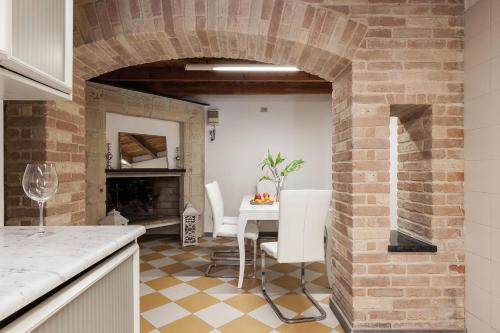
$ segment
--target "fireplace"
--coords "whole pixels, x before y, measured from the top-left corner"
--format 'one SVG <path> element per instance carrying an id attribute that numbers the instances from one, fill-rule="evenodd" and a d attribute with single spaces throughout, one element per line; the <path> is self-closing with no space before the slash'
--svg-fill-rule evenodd
<path id="1" fill-rule="evenodd" d="M 107 172 L 106 191 L 106 205 L 107 211 L 115 209 L 128 219 L 130 224 L 141 224 L 149 228 L 166 226 L 180 223 L 181 210 L 183 206 L 182 181 L 180 174 L 167 172 L 164 169 L 159 172 L 150 171 L 146 172 L 142 170 L 138 171 L 127 169 L 111 170 Z"/>

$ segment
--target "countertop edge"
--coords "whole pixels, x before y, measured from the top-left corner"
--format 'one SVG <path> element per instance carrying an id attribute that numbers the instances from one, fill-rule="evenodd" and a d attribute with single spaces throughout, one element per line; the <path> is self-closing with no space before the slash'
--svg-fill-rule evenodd
<path id="1" fill-rule="evenodd" d="M 79 274 L 117 251 L 135 240 L 146 232 L 144 226 L 127 226 L 126 228 L 130 230 L 122 235 L 118 236 L 111 241 L 87 255 L 78 262 L 71 266 L 61 270 L 57 275 L 51 272 L 44 272 L 31 269 L 24 270 L 25 273 L 41 274 L 45 275 L 43 280 L 35 281 L 41 284 L 46 284 L 35 288 L 31 287 L 27 290 L 22 289 L 17 292 L 9 295 L 5 295 L 0 305 L 0 321 L 2 321 L 10 316 L 58 287 Z M 91 226 L 61 226 L 59 227 L 47 227 L 47 232 L 60 228 L 75 228 L 75 230 L 79 228 L 87 228 Z M 120 226 L 93 226 L 96 228 L 110 229 L 111 228 L 124 228 Z M 1 227 L 4 228 L 15 228 L 20 231 L 30 227 Z M 12 270 L 12 274 L 17 273 L 18 270 Z M 1 270 L 6 268 L 0 267 Z"/>

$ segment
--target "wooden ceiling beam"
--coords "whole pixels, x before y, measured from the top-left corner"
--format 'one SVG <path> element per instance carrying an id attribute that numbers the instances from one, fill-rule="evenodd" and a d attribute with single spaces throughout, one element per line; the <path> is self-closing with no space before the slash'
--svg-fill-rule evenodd
<path id="1" fill-rule="evenodd" d="M 253 82 L 193 82 L 189 83 L 187 82 L 167 83 L 169 84 L 154 82 L 113 82 L 112 85 L 122 88 L 151 93 L 167 97 L 172 96 L 181 96 L 211 94 L 235 94 L 246 95 L 269 94 L 332 94 L 332 84 L 328 81 L 315 83 L 299 82 L 280 83 L 278 82 L 263 82 L 259 83 Z"/>
<path id="2" fill-rule="evenodd" d="M 318 77 L 304 72 L 281 73 L 279 72 L 254 73 L 201 71 L 195 71 L 173 70 L 169 68 L 155 69 L 144 69 L 138 70 L 133 68 L 131 69 L 123 69 L 105 74 L 101 75 L 98 80 L 104 82 L 162 82 L 314 82 L 328 82 Z"/>

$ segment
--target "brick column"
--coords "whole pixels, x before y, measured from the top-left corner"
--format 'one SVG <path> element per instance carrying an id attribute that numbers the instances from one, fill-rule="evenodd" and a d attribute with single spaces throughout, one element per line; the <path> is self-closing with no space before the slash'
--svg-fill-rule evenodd
<path id="1" fill-rule="evenodd" d="M 72 102 L 6 102 L 5 115 L 5 177 L 6 181 L 5 194 L 6 205 L 5 214 L 6 225 L 30 225 L 38 223 L 36 204 L 25 195 L 21 183 L 23 173 L 27 163 L 32 162 L 52 162 L 56 164 L 59 181 L 59 188 L 57 194 L 46 203 L 45 214 L 47 218 L 46 223 L 50 225 L 81 224 L 85 223 L 85 124 L 83 102 L 83 81 L 74 81 L 74 93 Z"/>
<path id="2" fill-rule="evenodd" d="M 352 262 L 353 254 L 353 242 L 352 238 L 353 220 L 352 205 L 354 201 L 354 196 L 352 192 L 353 171 L 352 108 L 352 71 L 349 67 L 333 84 L 332 98 L 333 102 L 333 138 L 332 142 L 333 154 L 333 172 L 332 176 L 334 208 L 334 215 L 332 223 L 332 236 L 329 241 L 333 243 L 332 267 L 334 279 L 332 299 L 347 318 L 349 322 L 353 322 L 353 266 Z"/>
<path id="3" fill-rule="evenodd" d="M 5 137 L 5 159 L 4 163 L 5 181 L 5 225 L 32 225 L 38 215 L 36 204 L 29 199 L 24 193 L 21 183 L 26 164 L 32 161 L 44 161 L 48 143 L 45 141 L 46 131 L 46 113 L 47 103 L 43 102 L 6 102 L 4 111 Z"/>

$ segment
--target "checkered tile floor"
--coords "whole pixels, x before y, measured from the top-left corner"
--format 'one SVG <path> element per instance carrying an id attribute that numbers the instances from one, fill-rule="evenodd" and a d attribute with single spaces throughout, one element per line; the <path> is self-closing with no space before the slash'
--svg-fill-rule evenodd
<path id="1" fill-rule="evenodd" d="M 305 277 L 309 281 L 308 289 L 326 310 L 327 318 L 320 322 L 296 324 L 285 324 L 278 319 L 260 293 L 260 279 L 245 279 L 244 289 L 237 289 L 237 279 L 227 278 L 206 278 L 203 274 L 208 265 L 211 249 L 222 246 L 236 246 L 233 240 L 202 238 L 199 246 L 181 248 L 178 242 L 173 240 L 147 240 L 140 243 L 141 269 L 141 332 L 203 333 L 268 333 L 282 332 L 287 333 L 303 332 L 312 333 L 335 332 L 344 332 L 328 306 L 328 299 L 330 292 L 327 288 L 327 280 L 324 264 L 320 263 L 308 264 Z M 316 315 L 316 313 L 304 296 L 297 294 L 299 285 L 299 266 L 288 264 L 279 264 L 268 258 L 267 264 L 268 292 L 285 315 L 293 317 L 299 314 Z"/>

